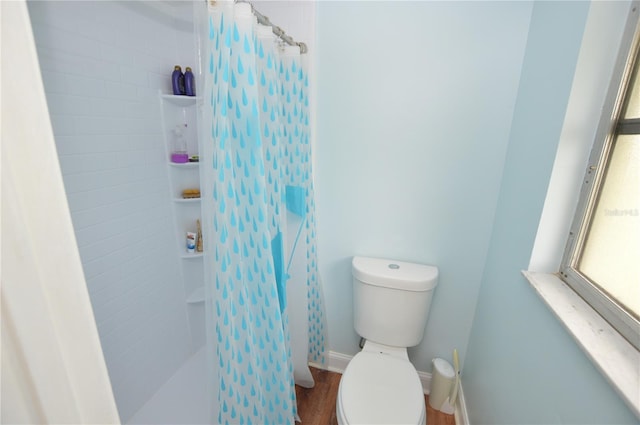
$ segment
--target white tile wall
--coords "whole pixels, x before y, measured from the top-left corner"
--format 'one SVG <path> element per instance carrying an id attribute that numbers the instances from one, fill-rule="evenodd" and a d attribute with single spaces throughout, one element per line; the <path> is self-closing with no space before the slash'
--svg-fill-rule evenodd
<path id="1" fill-rule="evenodd" d="M 191 16 L 191 9 L 178 10 L 179 6 L 159 2 L 63 1 L 30 1 L 29 8 L 55 137 L 76 235 L 108 369 L 122 421 L 126 422 L 155 392 L 191 354 L 185 295 L 177 257 L 157 90 L 170 91 L 169 75 L 175 64 L 194 67 L 195 63 L 193 36 L 184 21 Z"/>

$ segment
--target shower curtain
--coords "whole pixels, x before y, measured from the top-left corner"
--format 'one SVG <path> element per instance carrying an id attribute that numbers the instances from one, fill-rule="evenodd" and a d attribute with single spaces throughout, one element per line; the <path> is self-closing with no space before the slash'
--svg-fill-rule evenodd
<path id="1" fill-rule="evenodd" d="M 313 384 L 306 360 L 325 363 L 326 328 L 317 268 L 309 122 L 308 75 L 298 47 L 280 47 L 270 28 L 257 25 L 249 3 L 218 2 L 208 8 L 205 40 L 200 40 L 204 85 L 204 101 L 201 126 L 201 183 L 204 189 L 203 210 L 206 274 L 207 314 L 214 359 L 213 388 L 217 395 L 217 423 L 292 423 L 297 416 L 294 377 L 307 387 Z M 303 362 L 294 366 L 294 358 L 299 356 L 303 344 Z M 300 343 L 300 332 L 307 340 Z"/>

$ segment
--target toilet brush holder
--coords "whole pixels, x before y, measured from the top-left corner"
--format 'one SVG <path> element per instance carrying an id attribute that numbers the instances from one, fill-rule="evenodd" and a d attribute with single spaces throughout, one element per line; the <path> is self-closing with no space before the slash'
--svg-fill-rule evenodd
<path id="1" fill-rule="evenodd" d="M 432 376 L 428 401 L 429 405 L 433 408 L 444 413 L 452 414 L 453 410 L 449 401 L 453 386 L 456 381 L 456 374 L 452 365 L 445 360 L 440 358 L 437 358 L 432 360 Z"/>

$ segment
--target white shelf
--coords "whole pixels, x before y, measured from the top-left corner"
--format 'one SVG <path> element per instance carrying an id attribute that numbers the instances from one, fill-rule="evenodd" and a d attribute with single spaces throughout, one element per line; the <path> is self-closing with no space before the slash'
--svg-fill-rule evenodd
<path id="1" fill-rule="evenodd" d="M 202 98 L 197 96 L 175 95 L 164 94 L 160 96 L 165 100 L 175 105 L 185 107 L 193 105 Z"/>
<path id="2" fill-rule="evenodd" d="M 169 161 L 169 165 L 173 167 L 178 168 L 189 169 L 198 168 L 200 163 L 198 162 L 175 163 L 174 163 Z"/>
<path id="3" fill-rule="evenodd" d="M 179 203 L 199 203 L 201 200 L 201 198 L 173 198 L 174 202 Z"/>
<path id="4" fill-rule="evenodd" d="M 187 299 L 186 303 L 190 304 L 194 304 L 201 303 L 205 301 L 205 290 L 204 286 L 198 288 L 191 293 Z"/>
<path id="5" fill-rule="evenodd" d="M 197 253 L 185 253 L 181 255 L 181 258 L 184 259 L 190 259 L 203 258 L 203 254 L 201 251 L 200 253 L 196 252 Z"/>

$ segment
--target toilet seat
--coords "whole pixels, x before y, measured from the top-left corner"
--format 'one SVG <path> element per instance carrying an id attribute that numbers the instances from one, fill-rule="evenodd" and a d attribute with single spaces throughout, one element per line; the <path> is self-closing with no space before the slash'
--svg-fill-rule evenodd
<path id="1" fill-rule="evenodd" d="M 426 410 L 422 386 L 416 370 L 412 364 L 407 360 L 381 352 L 361 351 L 349 362 L 340 382 L 337 406 L 337 412 L 339 423 L 352 425 L 359 424 L 399 424 L 424 425 L 426 421 Z"/>

